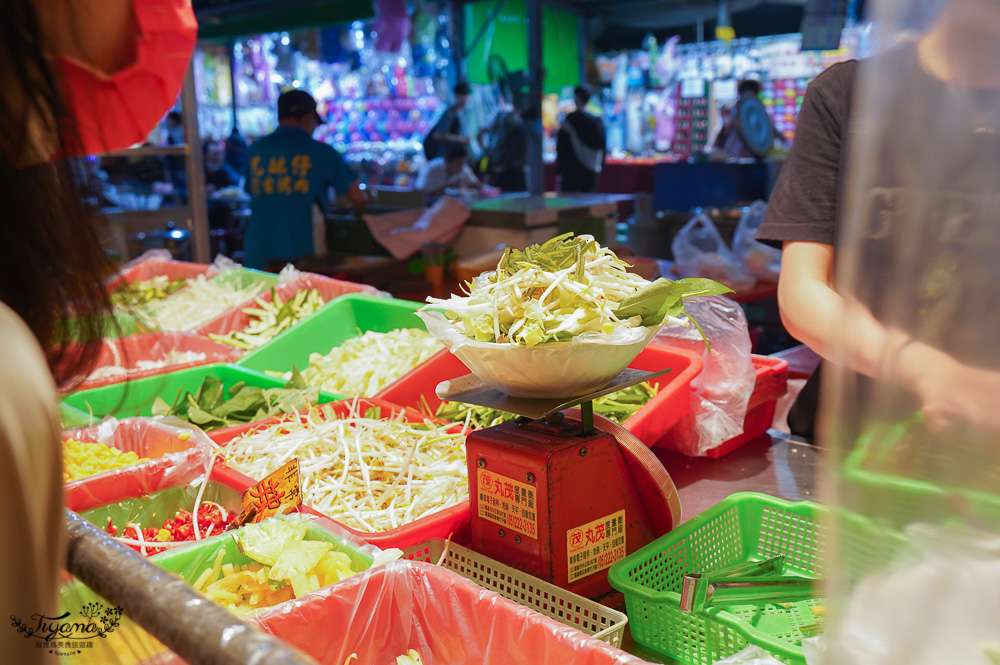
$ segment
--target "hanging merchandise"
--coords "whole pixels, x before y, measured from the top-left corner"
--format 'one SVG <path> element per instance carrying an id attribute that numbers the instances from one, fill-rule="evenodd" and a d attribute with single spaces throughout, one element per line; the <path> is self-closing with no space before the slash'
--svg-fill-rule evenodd
<path id="1" fill-rule="evenodd" d="M 376 35 L 375 46 L 377 52 L 399 53 L 404 43 L 408 43 L 411 33 L 411 23 L 404 0 L 377 0 L 377 15 L 374 25 L 374 31 Z"/>

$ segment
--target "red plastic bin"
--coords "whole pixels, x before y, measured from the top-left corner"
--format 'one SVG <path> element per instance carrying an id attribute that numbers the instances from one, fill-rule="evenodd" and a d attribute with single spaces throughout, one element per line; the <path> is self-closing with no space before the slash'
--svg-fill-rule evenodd
<path id="1" fill-rule="evenodd" d="M 314 288 L 318 290 L 323 301 L 328 303 L 340 296 L 352 293 L 377 296 L 379 291 L 372 286 L 334 279 L 311 273 L 300 273 L 291 279 L 280 283 L 274 289 L 285 302 L 300 291 Z M 256 303 L 252 302 L 228 312 L 198 328 L 195 333 L 204 336 L 211 334 L 223 335 L 246 328 L 251 322 L 250 316 L 243 311 L 247 307 L 254 307 Z M 271 288 L 258 296 L 265 302 L 273 302 Z"/>
<path id="2" fill-rule="evenodd" d="M 349 527 L 307 505 L 303 506 L 303 512 L 321 516 L 331 520 L 353 535 L 381 549 L 398 548 L 402 549 L 432 538 L 451 538 L 462 545 L 470 542 L 470 510 L 468 500 L 425 516 L 391 530 L 375 533 L 366 532 Z M 208 436 L 219 445 L 225 445 L 249 432 L 258 430 L 285 421 L 302 418 L 309 410 L 245 425 L 217 430 Z M 368 408 L 381 407 L 386 412 L 393 414 L 403 411 L 405 419 L 410 422 L 425 422 L 429 416 L 379 399 L 357 399 L 358 410 L 362 412 Z M 219 476 L 229 487 L 244 490 L 258 481 L 225 464 L 217 466 Z M 333 402 L 323 406 L 332 408 L 337 417 L 345 415 L 356 401 L 352 399 Z M 312 409 L 312 418 L 317 416 Z"/>
<path id="3" fill-rule="evenodd" d="M 129 284 L 148 280 L 158 276 L 165 276 L 170 280 L 187 279 L 202 275 L 210 277 L 217 271 L 213 265 L 155 258 L 140 261 L 125 267 L 106 281 L 106 287 L 109 292 L 113 292 L 125 284 Z"/>
<path id="4" fill-rule="evenodd" d="M 703 363 L 700 354 L 686 350 L 662 345 L 651 344 L 644 349 L 628 367 L 649 371 L 670 367 L 673 371 L 650 382 L 658 387 L 657 395 L 624 423 L 624 427 L 642 441 L 649 445 L 675 426 L 690 411 L 690 383 L 701 371 Z M 422 412 L 426 405 L 433 414 L 442 401 L 434 393 L 438 383 L 469 374 L 470 370 L 449 351 L 443 350 L 377 394 L 377 398 Z"/>
<path id="5" fill-rule="evenodd" d="M 140 457 L 147 457 L 147 461 L 64 484 L 64 505 L 71 510 L 79 512 L 127 498 L 151 493 L 204 475 L 212 455 L 212 443 L 202 431 L 192 426 L 184 426 L 180 421 L 172 424 L 148 418 L 128 418 L 91 427 L 71 429 L 63 432 L 62 439 L 74 439 L 86 442 L 100 442 L 126 452 L 133 451 Z"/>
<path id="6" fill-rule="evenodd" d="M 167 332 L 159 332 L 114 339 L 108 339 L 101 343 L 101 351 L 95 364 L 97 368 L 119 364 L 129 370 L 126 374 L 86 380 L 72 390 L 83 390 L 104 386 L 208 364 L 233 362 L 243 354 L 238 349 L 217 343 L 189 333 Z M 197 352 L 206 354 L 204 359 L 156 368 L 142 370 L 136 369 L 138 361 L 151 360 L 159 360 L 172 350 L 183 352 Z"/>
<path id="7" fill-rule="evenodd" d="M 787 392 L 788 362 L 782 359 L 768 356 L 752 355 L 751 358 L 756 370 L 756 382 L 748 404 L 742 434 L 727 441 L 704 454 L 708 458 L 717 459 L 753 440 L 764 434 L 771 427 L 778 400 Z M 662 445 L 674 449 L 679 449 L 671 440 L 671 436 L 678 436 L 677 432 L 671 431 L 659 439 L 654 445 Z"/>
<path id="8" fill-rule="evenodd" d="M 344 665 L 352 654 L 357 654 L 356 663 L 394 663 L 396 657 L 416 649 L 424 663 L 475 663 L 481 665 L 507 665 L 513 663 L 573 663 L 577 665 L 642 665 L 642 660 L 482 587 L 446 568 L 425 563 L 400 561 L 371 569 L 300 599 L 289 602 L 254 621 L 260 628 L 304 651 L 323 665 Z"/>

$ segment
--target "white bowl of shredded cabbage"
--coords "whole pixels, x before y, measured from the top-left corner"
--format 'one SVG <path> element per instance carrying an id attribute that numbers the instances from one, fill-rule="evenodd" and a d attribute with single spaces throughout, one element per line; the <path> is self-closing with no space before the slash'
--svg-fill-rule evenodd
<path id="1" fill-rule="evenodd" d="M 688 324 L 670 315 L 683 309 L 659 312 L 659 307 L 648 302 L 651 282 L 626 270 L 629 266 L 608 249 L 600 246 L 591 236 L 567 234 L 521 251 L 508 249 L 495 270 L 484 273 L 466 286 L 466 294 L 443 299 L 428 298 L 428 304 L 418 314 L 432 333 L 488 385 L 511 396 L 533 398 L 575 397 L 602 389 L 638 355 L 667 319 Z M 670 283 L 666 284 L 655 292 L 662 295 Z"/>

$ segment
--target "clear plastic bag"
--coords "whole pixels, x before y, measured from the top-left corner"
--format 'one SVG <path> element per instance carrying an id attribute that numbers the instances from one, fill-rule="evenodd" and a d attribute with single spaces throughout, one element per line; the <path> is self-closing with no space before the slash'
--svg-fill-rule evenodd
<path id="1" fill-rule="evenodd" d="M 780 273 L 782 255 L 781 250 L 764 244 L 755 239 L 757 231 L 763 220 L 768 205 L 762 201 L 755 201 L 742 215 L 737 225 L 734 236 L 733 247 L 734 254 L 750 271 L 756 278 L 767 281 L 777 281 Z"/>
<path id="2" fill-rule="evenodd" d="M 692 409 L 673 430 L 668 442 L 680 452 L 690 456 L 700 456 L 742 433 L 748 404 L 756 382 L 756 372 L 751 357 L 751 345 L 745 313 L 738 304 L 722 296 L 711 296 L 691 300 L 685 304 L 686 311 L 697 322 L 709 340 L 711 351 L 706 348 L 705 343 L 696 327 L 668 326 L 660 330 L 653 342 L 702 353 L 703 371 L 691 382 Z"/>
<path id="3" fill-rule="evenodd" d="M 710 218 L 703 214 L 698 214 L 680 229 L 673 239 L 671 245 L 677 271 L 681 277 L 700 277 L 712 279 L 726 285 L 735 291 L 746 290 L 754 285 L 756 278 L 729 247 Z"/>

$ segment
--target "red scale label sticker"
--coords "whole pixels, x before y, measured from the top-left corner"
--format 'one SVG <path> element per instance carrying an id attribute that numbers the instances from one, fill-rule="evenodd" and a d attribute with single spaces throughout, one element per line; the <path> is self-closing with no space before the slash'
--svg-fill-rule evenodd
<path id="1" fill-rule="evenodd" d="M 537 540 L 538 529 L 536 499 L 536 489 L 532 486 L 483 469 L 478 469 L 478 513 L 479 517 Z"/>
<path id="2" fill-rule="evenodd" d="M 570 583 L 587 576 L 606 569 L 626 556 L 625 519 L 625 509 L 567 531 L 568 579 Z"/>

